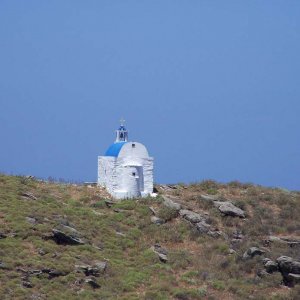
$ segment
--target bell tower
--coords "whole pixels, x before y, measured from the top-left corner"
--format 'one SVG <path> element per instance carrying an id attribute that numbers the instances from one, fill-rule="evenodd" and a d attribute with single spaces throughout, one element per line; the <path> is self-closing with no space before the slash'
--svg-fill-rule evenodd
<path id="1" fill-rule="evenodd" d="M 128 132 L 125 127 L 124 125 L 125 121 L 123 118 L 120 121 L 120 126 L 116 132 L 116 138 L 115 143 L 122 142 L 127 142 L 128 140 Z"/>

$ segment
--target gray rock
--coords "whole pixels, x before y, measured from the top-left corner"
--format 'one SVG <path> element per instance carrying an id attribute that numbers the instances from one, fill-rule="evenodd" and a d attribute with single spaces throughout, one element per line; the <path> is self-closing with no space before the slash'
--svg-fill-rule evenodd
<path id="1" fill-rule="evenodd" d="M 217 195 L 207 195 L 201 194 L 200 196 L 200 200 L 202 200 L 206 201 L 211 202 L 219 200 L 219 196 Z"/>
<path id="2" fill-rule="evenodd" d="M 296 284 L 300 284 L 300 274 L 296 274 L 290 273 L 286 275 L 286 280 L 288 281 L 289 285 L 294 286 Z"/>
<path id="3" fill-rule="evenodd" d="M 213 229 L 215 230 L 210 230 L 207 232 L 207 236 L 208 235 L 214 238 L 218 238 L 218 237 L 222 236 L 222 232 L 217 229 Z"/>
<path id="4" fill-rule="evenodd" d="M 273 261 L 268 259 L 267 261 L 265 260 L 263 260 L 264 266 L 267 273 L 271 273 L 279 271 L 278 270 L 278 265 L 277 263 Z"/>
<path id="5" fill-rule="evenodd" d="M 25 199 L 37 200 L 37 196 L 36 198 L 32 193 L 28 192 L 24 192 L 20 195 Z"/>
<path id="6" fill-rule="evenodd" d="M 228 252 L 230 255 L 235 254 L 237 252 L 233 249 L 229 249 Z"/>
<path id="7" fill-rule="evenodd" d="M 3 239 L 7 237 L 7 234 L 6 234 L 2 232 L 0 232 L 0 239 Z"/>
<path id="8" fill-rule="evenodd" d="M 249 259 L 255 257 L 253 256 L 261 255 L 265 253 L 265 251 L 256 247 L 252 247 L 248 249 L 243 255 L 243 259 Z"/>
<path id="9" fill-rule="evenodd" d="M 278 268 L 279 272 L 281 272 L 283 279 L 284 284 L 288 286 L 293 286 L 296 284 L 300 283 L 299 279 L 300 277 L 300 262 L 293 259 L 293 258 L 285 256 L 280 256 L 282 257 L 277 258 Z"/>
<path id="10" fill-rule="evenodd" d="M 46 255 L 47 253 L 44 249 L 40 248 L 39 250 L 38 248 L 38 253 L 42 256 Z"/>
<path id="11" fill-rule="evenodd" d="M 89 284 L 93 289 L 99 288 L 101 287 L 99 283 L 93 278 L 87 278 L 85 281 L 85 283 Z"/>
<path id="12" fill-rule="evenodd" d="M 192 223 L 197 223 L 205 220 L 205 218 L 201 215 L 192 211 L 183 209 L 182 208 L 179 212 L 180 216 L 181 216 L 185 219 L 191 222 Z"/>
<path id="13" fill-rule="evenodd" d="M 241 240 L 244 239 L 244 235 L 239 232 L 235 232 L 233 235 L 233 239 Z"/>
<path id="14" fill-rule="evenodd" d="M 223 234 L 218 230 L 218 229 L 210 227 L 212 226 L 208 224 L 204 221 L 202 221 L 200 222 L 195 224 L 195 227 L 200 234 L 205 234 L 214 238 L 217 238 Z"/>
<path id="15" fill-rule="evenodd" d="M 26 221 L 31 224 L 34 225 L 38 222 L 37 221 L 34 217 L 26 217 Z"/>
<path id="16" fill-rule="evenodd" d="M 84 272 L 86 276 L 93 276 L 98 277 L 102 274 L 104 274 L 107 268 L 107 262 L 96 262 L 93 266 L 87 265 L 77 265 L 75 266 L 77 270 L 82 271 Z"/>
<path id="17" fill-rule="evenodd" d="M 52 229 L 53 236 L 53 240 L 58 244 L 80 245 L 86 244 L 85 243 L 85 242 L 80 236 L 80 235 L 77 230 L 71 227 L 62 225 L 57 228 Z"/>
<path id="18" fill-rule="evenodd" d="M 165 196 L 163 196 L 164 201 L 163 203 L 165 206 L 175 210 L 178 211 L 181 209 L 181 205 L 180 204 L 175 202 L 169 198 L 168 198 Z"/>
<path id="19" fill-rule="evenodd" d="M 277 261 L 280 272 L 287 274 L 287 273 L 300 274 L 300 262 L 293 259 L 293 258 L 285 256 L 280 256 L 282 257 L 277 258 L 276 262 Z"/>
<path id="20" fill-rule="evenodd" d="M 162 245 L 158 244 L 155 244 L 153 247 L 154 252 L 155 252 L 166 255 L 168 254 L 168 251 L 164 248 L 160 246 Z"/>
<path id="21" fill-rule="evenodd" d="M 109 208 L 114 204 L 116 203 L 108 199 L 106 199 L 105 202 L 106 206 Z"/>
<path id="22" fill-rule="evenodd" d="M 300 245 L 300 239 L 290 237 L 286 236 L 276 237 L 278 236 L 269 236 L 269 239 L 268 237 L 267 242 L 277 242 L 285 244 L 288 244 L 290 246 L 296 246 Z"/>
<path id="23" fill-rule="evenodd" d="M 32 283 L 28 280 L 24 280 L 23 279 L 22 284 L 25 288 L 32 288 L 33 287 Z"/>
<path id="24" fill-rule="evenodd" d="M 116 231 L 116 234 L 119 236 L 125 237 L 127 235 L 121 232 L 117 231 Z"/>
<path id="25" fill-rule="evenodd" d="M 165 221 L 164 220 L 160 218 L 155 216 L 151 216 L 151 222 L 157 225 L 160 225 L 165 223 Z"/>
<path id="26" fill-rule="evenodd" d="M 168 260 L 167 256 L 164 254 L 158 253 L 158 256 L 161 262 L 166 263 Z"/>
<path id="27" fill-rule="evenodd" d="M 237 217 L 245 218 L 245 212 L 241 209 L 237 207 L 230 202 L 229 201 L 223 202 L 219 201 L 215 201 L 214 204 L 219 210 L 221 212 L 226 215 L 230 216 Z"/>
<path id="28" fill-rule="evenodd" d="M 55 277 L 65 276 L 69 273 L 67 273 L 59 270 L 51 269 L 47 272 L 44 273 L 48 273 L 49 277 L 49 279 L 51 279 Z"/>
<path id="29" fill-rule="evenodd" d="M 167 254 L 168 253 L 166 249 L 162 247 L 160 246 L 162 245 L 156 244 L 152 247 L 152 250 L 157 254 L 160 261 L 164 263 L 166 263 L 168 261 Z"/>
<path id="30" fill-rule="evenodd" d="M 195 225 L 195 226 L 199 233 L 203 234 L 207 234 L 210 230 L 211 226 L 205 222 L 201 221 L 203 222 L 200 222 L 196 224 Z"/>

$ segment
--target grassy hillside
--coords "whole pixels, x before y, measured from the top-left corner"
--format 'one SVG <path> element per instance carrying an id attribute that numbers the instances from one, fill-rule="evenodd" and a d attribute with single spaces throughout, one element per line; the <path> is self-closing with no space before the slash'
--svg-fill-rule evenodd
<path id="1" fill-rule="evenodd" d="M 299 283 L 291 287 L 284 286 L 281 272 L 266 273 L 263 264 L 263 257 L 275 261 L 280 256 L 284 255 L 300 260 L 300 246 L 297 242 L 300 236 L 300 193 L 241 184 L 236 181 L 226 185 L 208 181 L 190 185 L 156 186 L 159 197 L 110 203 L 110 198 L 105 191 L 95 187 L 48 183 L 25 178 L 0 175 L 0 299 L 295 299 L 300 298 Z M 165 205 L 164 197 L 168 197 L 185 209 L 201 215 L 214 234 L 199 231 L 175 209 Z M 245 218 L 223 214 L 214 203 L 213 198 L 229 201 L 245 212 Z M 264 253 L 248 258 L 242 257 L 250 247 L 258 247 Z M 63 233 L 67 230 L 71 238 L 67 239 Z"/>

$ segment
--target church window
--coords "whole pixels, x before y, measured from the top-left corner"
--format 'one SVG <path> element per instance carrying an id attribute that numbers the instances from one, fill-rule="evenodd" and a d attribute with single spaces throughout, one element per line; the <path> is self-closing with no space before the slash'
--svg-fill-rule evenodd
<path id="1" fill-rule="evenodd" d="M 137 174 L 134 172 L 133 171 L 132 176 L 135 176 Z"/>
<path id="2" fill-rule="evenodd" d="M 135 148 L 135 144 L 133 142 L 132 147 L 133 148 Z"/>

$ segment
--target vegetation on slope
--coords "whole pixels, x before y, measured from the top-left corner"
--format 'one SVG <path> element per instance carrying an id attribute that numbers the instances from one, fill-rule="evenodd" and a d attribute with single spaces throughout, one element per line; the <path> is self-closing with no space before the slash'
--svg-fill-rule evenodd
<path id="1" fill-rule="evenodd" d="M 279 256 L 284 255 L 300 260 L 300 246 L 275 240 L 270 241 L 269 236 L 296 238 L 300 237 L 300 193 L 243 184 L 235 182 L 226 185 L 208 181 L 191 185 L 157 186 L 159 194 L 157 198 L 130 200 L 110 204 L 107 200 L 111 199 L 104 191 L 96 187 L 48 183 L 25 178 L 0 175 L 0 299 L 221 299 L 296 299 L 300 297 L 299 284 L 290 289 L 282 283 L 281 273 L 263 274 L 262 258 L 267 257 L 275 261 Z M 223 233 L 219 238 L 200 233 L 172 209 L 164 206 L 162 196 L 172 197 L 184 207 L 206 216 L 209 224 Z M 238 218 L 224 215 L 209 201 L 202 200 L 202 194 L 214 195 L 228 199 L 246 212 L 246 218 Z M 83 244 L 68 244 L 55 239 L 53 229 L 65 227 L 78 235 Z M 243 259 L 243 255 L 251 246 L 263 249 L 265 253 L 247 260 Z M 154 245 L 167 249 L 167 261 L 163 262 L 153 250 Z M 164 224 L 158 225 L 151 220 L 152 212 L 150 206 L 157 212 L 157 216 L 163 219 Z M 100 273 L 93 271 L 99 262 L 107 265 Z M 232 242 L 237 235 L 241 236 L 237 243 Z"/>

